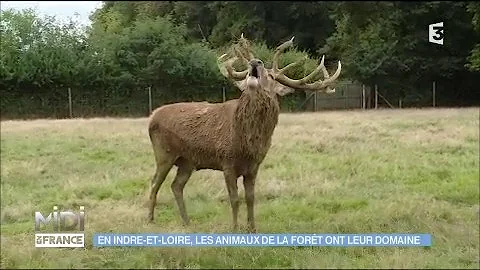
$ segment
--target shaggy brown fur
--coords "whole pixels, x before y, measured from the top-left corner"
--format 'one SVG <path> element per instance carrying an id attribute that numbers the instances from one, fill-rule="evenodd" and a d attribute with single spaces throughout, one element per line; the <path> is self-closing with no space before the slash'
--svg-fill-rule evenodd
<path id="1" fill-rule="evenodd" d="M 255 231 L 254 210 L 254 187 L 257 174 L 260 165 L 263 161 L 271 145 L 271 137 L 277 123 L 280 110 L 277 95 L 281 95 L 291 92 L 289 88 L 277 82 L 271 70 L 265 69 L 262 62 L 256 59 L 247 59 L 249 68 L 246 77 L 236 84 L 242 92 L 241 96 L 237 99 L 215 104 L 204 102 L 179 103 L 162 106 L 152 113 L 149 123 L 149 133 L 157 166 L 156 172 L 151 182 L 151 187 L 149 211 L 149 220 L 153 221 L 157 194 L 159 189 L 173 165 L 178 167 L 176 176 L 171 186 L 184 224 L 190 223 L 184 205 L 183 190 L 185 185 L 194 171 L 204 169 L 210 169 L 223 171 L 231 203 L 234 230 L 238 227 L 237 219 L 239 203 L 237 181 L 238 177 L 243 176 L 248 215 L 247 218 L 250 231 Z M 230 75 L 232 67 L 227 67 Z"/>

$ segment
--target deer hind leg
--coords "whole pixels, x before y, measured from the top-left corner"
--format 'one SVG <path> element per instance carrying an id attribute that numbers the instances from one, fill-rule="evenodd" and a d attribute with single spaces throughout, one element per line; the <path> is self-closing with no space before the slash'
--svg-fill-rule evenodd
<path id="1" fill-rule="evenodd" d="M 159 189 L 165 180 L 170 170 L 174 164 L 174 160 L 165 153 L 161 153 L 161 150 L 155 151 L 156 165 L 156 171 L 154 175 L 151 180 L 151 188 L 150 190 L 148 219 L 150 222 L 154 220 L 154 209 L 156 204 L 157 196 Z"/>
<path id="2" fill-rule="evenodd" d="M 171 185 L 171 188 L 176 200 L 177 205 L 180 212 L 181 217 L 185 226 L 189 224 L 189 220 L 188 216 L 186 212 L 183 193 L 184 188 L 186 184 L 190 178 L 194 169 L 193 166 L 186 164 L 182 164 L 178 166 L 177 173 L 174 180 Z"/>
<path id="3" fill-rule="evenodd" d="M 238 227 L 238 221 L 237 223 L 238 218 L 239 200 L 238 193 L 237 178 L 234 170 L 228 169 L 224 171 L 224 175 L 228 192 L 230 199 L 230 200 L 232 211 L 233 230 L 237 231 Z"/>

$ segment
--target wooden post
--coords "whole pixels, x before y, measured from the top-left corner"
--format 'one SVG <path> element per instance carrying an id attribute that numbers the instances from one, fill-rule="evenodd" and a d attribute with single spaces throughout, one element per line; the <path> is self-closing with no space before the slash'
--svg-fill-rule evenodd
<path id="1" fill-rule="evenodd" d="M 436 99 L 435 94 L 436 96 L 436 83 L 437 82 L 433 81 L 432 92 L 433 103 L 433 107 L 437 106 L 436 105 Z"/>
<path id="2" fill-rule="evenodd" d="M 366 85 L 362 84 L 362 109 L 366 110 L 364 109 L 366 109 L 366 99 L 365 90 L 365 86 Z"/>
<path id="3" fill-rule="evenodd" d="M 226 102 L 226 94 L 225 87 L 222 88 L 223 98 L 223 102 Z"/>
<path id="4" fill-rule="evenodd" d="M 153 112 L 152 111 L 152 97 L 151 86 L 148 87 L 149 93 L 149 113 Z"/>
<path id="5" fill-rule="evenodd" d="M 400 97 L 399 102 L 399 108 L 402 108 L 402 100 Z"/>
<path id="6" fill-rule="evenodd" d="M 314 91 L 314 112 L 318 111 L 317 110 L 317 91 Z"/>
<path id="7" fill-rule="evenodd" d="M 68 90 L 69 104 L 69 112 L 70 118 L 73 118 L 72 100 L 71 92 L 71 88 L 69 86 Z"/>
<path id="8" fill-rule="evenodd" d="M 378 88 L 376 83 L 375 85 L 375 109 L 379 108 L 378 107 Z"/>

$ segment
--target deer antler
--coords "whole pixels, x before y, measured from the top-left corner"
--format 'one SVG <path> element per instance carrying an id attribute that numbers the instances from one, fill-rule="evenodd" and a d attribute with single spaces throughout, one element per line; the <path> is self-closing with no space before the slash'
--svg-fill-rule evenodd
<path id="1" fill-rule="evenodd" d="M 292 46 L 294 37 L 292 37 L 289 41 L 285 42 L 276 48 L 276 51 L 273 58 L 271 71 L 276 81 L 286 86 L 296 89 L 302 89 L 316 91 L 323 90 L 329 93 L 336 91 L 330 87 L 339 76 L 341 71 L 341 61 L 338 62 L 338 67 L 335 73 L 330 77 L 324 65 L 324 55 L 322 58 L 320 65 L 306 77 L 296 80 L 289 78 L 285 75 L 286 71 L 290 69 L 294 66 L 298 65 L 302 63 L 306 60 L 306 57 L 299 61 L 290 64 L 281 69 L 278 68 L 278 63 L 280 54 L 288 48 Z M 315 77 L 321 70 L 325 78 L 322 82 L 322 79 L 312 83 L 306 83 Z"/>
<path id="2" fill-rule="evenodd" d="M 250 43 L 244 36 L 242 32 L 239 42 L 239 44 L 243 50 L 244 51 L 241 51 L 243 58 L 244 58 L 248 61 L 252 60 L 254 57 L 253 53 L 251 52 Z"/>
<path id="3" fill-rule="evenodd" d="M 220 61 L 227 57 L 227 53 L 221 56 L 217 59 L 217 64 L 219 68 L 221 73 L 226 77 L 230 79 L 237 80 L 244 80 L 249 70 L 245 70 L 240 72 L 235 70 L 233 67 L 234 62 L 240 59 L 246 64 L 252 59 L 255 58 L 251 52 L 250 47 L 248 40 L 244 38 L 243 33 L 242 33 L 238 44 L 234 45 L 233 48 L 234 53 L 236 56 L 229 59 L 222 63 Z"/>
<path id="4" fill-rule="evenodd" d="M 220 71 L 226 78 L 236 80 L 243 80 L 247 76 L 248 70 L 246 70 L 239 72 L 234 69 L 232 65 L 237 59 L 238 61 L 238 57 L 234 57 L 230 59 L 229 59 L 222 63 L 221 60 L 227 57 L 227 54 L 224 54 L 217 59 L 217 64 Z"/>

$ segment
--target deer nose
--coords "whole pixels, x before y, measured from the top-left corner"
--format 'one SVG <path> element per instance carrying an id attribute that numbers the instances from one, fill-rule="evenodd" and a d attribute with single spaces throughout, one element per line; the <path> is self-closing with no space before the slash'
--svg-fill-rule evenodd
<path id="1" fill-rule="evenodd" d="M 253 67 L 257 67 L 261 65 L 263 63 L 259 60 L 254 59 L 252 60 L 251 60 L 249 64 Z"/>

